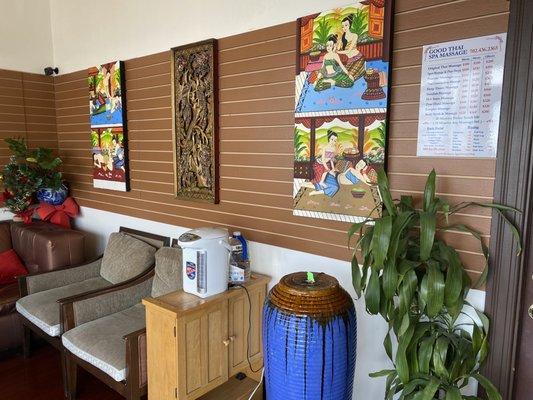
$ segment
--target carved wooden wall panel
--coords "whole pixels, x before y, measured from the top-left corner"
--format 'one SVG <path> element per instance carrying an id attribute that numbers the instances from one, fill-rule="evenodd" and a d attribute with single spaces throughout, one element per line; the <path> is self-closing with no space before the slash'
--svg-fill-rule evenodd
<path id="1" fill-rule="evenodd" d="M 217 117 L 218 111 L 217 90 L 217 43 L 215 39 L 200 42 L 172 49 L 173 131 L 175 173 L 174 177 L 175 193 L 176 197 L 187 200 L 212 202 L 218 204 L 218 146 Z"/>

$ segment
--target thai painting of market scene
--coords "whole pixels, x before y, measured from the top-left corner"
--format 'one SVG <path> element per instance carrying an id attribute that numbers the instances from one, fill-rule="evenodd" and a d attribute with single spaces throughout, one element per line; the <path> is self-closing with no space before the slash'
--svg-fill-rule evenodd
<path id="1" fill-rule="evenodd" d="M 379 208 L 380 200 L 377 188 L 377 170 L 383 168 L 385 160 L 387 122 L 390 24 L 388 16 L 389 0 L 363 0 L 347 6 L 298 19 L 299 53 L 296 70 L 296 90 L 294 144 L 294 215 L 351 222 L 361 221 L 370 215 L 376 216 L 381 212 Z"/>
<path id="2" fill-rule="evenodd" d="M 128 191 L 128 177 L 126 151 L 125 119 L 123 89 L 123 72 L 122 63 L 117 61 L 88 69 L 88 74 L 91 138 L 93 165 L 93 187 L 121 191 Z"/>

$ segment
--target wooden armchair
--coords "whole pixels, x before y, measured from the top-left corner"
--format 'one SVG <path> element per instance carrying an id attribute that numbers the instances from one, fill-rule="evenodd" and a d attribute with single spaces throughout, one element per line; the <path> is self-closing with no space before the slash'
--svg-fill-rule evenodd
<path id="1" fill-rule="evenodd" d="M 42 337 L 55 347 L 61 350 L 61 343 L 59 338 L 62 333 L 60 322 L 60 308 L 58 302 L 64 298 L 85 293 L 96 293 L 103 290 L 116 290 L 143 275 L 154 266 L 154 255 L 157 248 L 169 245 L 170 238 L 121 227 L 119 233 L 112 233 L 104 255 L 91 262 L 84 263 L 79 266 L 47 272 L 33 274 L 20 278 L 19 283 L 21 297 L 16 304 L 17 311 L 21 314 L 24 331 L 23 346 L 25 355 L 30 356 L 30 337 L 32 332 Z"/>
<path id="2" fill-rule="evenodd" d="M 91 262 L 76 267 L 35 274 L 20 278 L 19 283 L 21 297 L 16 304 L 16 309 L 20 313 L 24 331 L 23 342 L 23 349 L 25 357 L 30 357 L 31 341 L 31 333 L 35 334 L 43 338 L 53 346 L 62 351 L 61 335 L 65 332 L 61 320 L 61 313 L 60 304 L 62 299 L 74 296 L 91 295 L 116 291 L 129 286 L 153 272 L 156 248 L 170 245 L 170 238 L 121 227 L 119 233 L 112 233 L 104 255 Z M 66 376 L 64 358 L 62 356 L 64 383 L 66 392 Z"/>
<path id="3" fill-rule="evenodd" d="M 62 337 L 67 386 L 67 396 L 69 400 L 76 399 L 77 383 L 77 368 L 82 367 L 128 399 L 136 400 L 147 394 L 146 325 L 144 307 L 141 303 L 142 298 L 150 296 L 156 297 L 181 288 L 181 249 L 165 247 L 160 249 L 155 255 L 156 265 L 154 270 L 127 285 L 123 285 L 120 289 L 82 295 L 61 300 L 61 320 L 62 328 L 65 333 Z"/>

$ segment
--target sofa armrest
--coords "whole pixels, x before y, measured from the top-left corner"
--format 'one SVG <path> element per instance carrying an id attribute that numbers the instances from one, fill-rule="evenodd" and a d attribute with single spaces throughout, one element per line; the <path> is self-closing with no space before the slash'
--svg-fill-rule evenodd
<path id="1" fill-rule="evenodd" d="M 85 261 L 85 240 L 86 234 L 80 231 L 63 228 L 57 225 L 42 221 L 34 221 L 30 224 L 16 223 L 10 223 L 11 238 L 13 248 L 23 262 L 30 273 L 51 271 L 66 266 L 79 265 Z"/>
<path id="2" fill-rule="evenodd" d="M 63 331 L 67 331 L 72 328 L 80 325 L 126 309 L 140 303 L 143 298 L 150 295 L 154 273 L 153 269 L 148 272 L 132 280 L 103 289 L 59 300 L 61 311 L 61 322 L 63 327 Z"/>
<path id="3" fill-rule="evenodd" d="M 72 267 L 68 267 L 48 272 L 35 273 L 19 278 L 19 285 L 21 297 L 26 295 L 64 286 L 99 276 L 101 263 L 101 257 L 89 263 L 84 263 L 81 265 Z"/>

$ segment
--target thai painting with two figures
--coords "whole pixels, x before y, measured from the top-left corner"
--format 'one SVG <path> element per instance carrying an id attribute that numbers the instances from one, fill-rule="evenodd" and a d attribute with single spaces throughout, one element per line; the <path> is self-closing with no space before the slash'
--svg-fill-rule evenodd
<path id="1" fill-rule="evenodd" d="M 364 0 L 342 7 L 298 19 L 298 53 L 296 71 L 296 88 L 294 146 L 294 215 L 351 222 L 360 221 L 370 215 L 378 216 L 380 200 L 377 188 L 377 170 L 384 167 L 386 143 L 388 96 L 389 90 L 390 2 L 385 0 Z"/>

